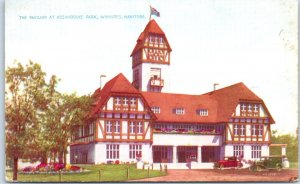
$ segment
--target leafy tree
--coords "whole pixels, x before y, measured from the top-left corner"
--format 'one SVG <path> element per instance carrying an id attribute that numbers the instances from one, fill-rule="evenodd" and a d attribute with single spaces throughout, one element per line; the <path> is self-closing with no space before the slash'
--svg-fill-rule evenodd
<path id="1" fill-rule="evenodd" d="M 298 129 L 297 127 L 296 135 L 287 134 L 277 135 L 277 131 L 275 130 L 272 131 L 271 142 L 274 144 L 287 144 L 287 156 L 289 161 L 292 162 L 298 162 Z M 272 155 L 281 155 L 281 149 L 271 148 L 270 153 Z"/>
<path id="2" fill-rule="evenodd" d="M 91 99 L 90 96 L 83 96 L 79 97 L 74 93 L 70 95 L 66 94 L 61 94 L 57 92 L 53 96 L 52 100 L 46 112 L 45 121 L 45 134 L 44 132 L 45 139 L 49 141 L 49 150 L 52 154 L 55 160 L 56 155 L 58 154 L 59 162 L 62 163 L 66 163 L 67 148 L 69 145 L 72 132 L 72 128 L 77 125 L 82 125 L 85 120 L 86 116 L 89 111 Z"/>
<path id="3" fill-rule="evenodd" d="M 31 61 L 25 66 L 17 62 L 15 67 L 7 67 L 6 74 L 5 108 L 6 128 L 6 152 L 7 158 L 13 160 L 13 180 L 17 181 L 18 161 L 21 158 L 29 159 L 32 161 L 41 160 L 41 162 L 47 162 L 47 158 L 53 155 L 54 159 L 58 155 L 60 163 L 66 162 L 67 147 L 69 144 L 73 126 L 82 125 L 89 110 L 91 100 L 90 96 L 83 96 L 79 97 L 74 93 L 69 95 L 59 93 L 56 89 L 59 79 L 53 75 L 47 84 L 45 80 L 46 73 L 42 71 L 41 66 Z"/>
<path id="4" fill-rule="evenodd" d="M 13 180 L 17 180 L 18 162 L 19 158 L 27 158 L 29 157 L 33 159 L 36 155 L 33 154 L 39 146 L 36 138 L 39 132 L 40 119 L 38 118 L 42 111 L 47 108 L 47 99 L 44 93 L 48 87 L 45 81 L 45 77 L 46 73 L 42 71 L 41 66 L 31 61 L 25 66 L 19 63 L 14 67 L 8 67 L 5 75 L 6 83 L 5 100 L 6 98 L 5 107 L 6 131 L 6 151 L 7 157 L 13 159 Z"/>

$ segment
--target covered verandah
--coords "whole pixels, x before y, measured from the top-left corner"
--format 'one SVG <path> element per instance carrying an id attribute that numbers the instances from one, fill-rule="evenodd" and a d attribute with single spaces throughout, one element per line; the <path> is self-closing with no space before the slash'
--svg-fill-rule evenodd
<path id="1" fill-rule="evenodd" d="M 218 161 L 221 157 L 221 146 L 206 146 L 180 145 L 176 146 L 172 145 L 164 145 L 166 146 L 158 145 L 152 145 L 152 152 L 154 167 L 158 164 L 159 165 L 161 164 L 166 165 L 170 168 L 178 169 L 195 168 L 208 168 L 213 167 L 214 162 Z"/>

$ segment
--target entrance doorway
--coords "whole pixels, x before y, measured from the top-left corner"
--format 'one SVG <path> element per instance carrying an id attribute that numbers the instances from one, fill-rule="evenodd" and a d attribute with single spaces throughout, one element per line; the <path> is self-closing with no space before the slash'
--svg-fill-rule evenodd
<path id="1" fill-rule="evenodd" d="M 172 146 L 154 146 L 152 147 L 153 151 L 153 162 L 156 163 L 172 163 L 173 153 L 173 151 Z"/>
<path id="2" fill-rule="evenodd" d="M 178 146 L 177 149 L 178 162 L 181 163 L 183 163 L 191 161 L 196 161 L 196 163 L 198 159 L 197 158 L 197 154 L 198 156 L 197 146 Z"/>
<path id="3" fill-rule="evenodd" d="M 220 158 L 220 146 L 204 146 L 201 148 L 202 162 L 215 162 L 219 160 Z"/>

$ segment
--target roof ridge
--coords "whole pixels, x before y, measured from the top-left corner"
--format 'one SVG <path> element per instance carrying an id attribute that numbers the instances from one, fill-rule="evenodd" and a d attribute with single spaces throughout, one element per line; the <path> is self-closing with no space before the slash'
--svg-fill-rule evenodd
<path id="1" fill-rule="evenodd" d="M 147 94 L 159 94 L 174 95 L 178 95 L 193 96 L 200 96 L 202 95 L 196 94 L 190 94 L 176 93 L 161 92 L 157 93 L 159 92 L 142 91 L 143 95 L 144 93 Z"/>
<path id="2" fill-rule="evenodd" d="M 228 89 L 229 88 L 231 88 L 239 85 L 243 85 L 244 87 L 248 87 L 242 82 L 237 82 L 239 83 L 235 83 L 228 86 L 226 86 L 222 88 L 210 91 L 202 94 L 203 95 L 210 94 L 216 92 L 217 92 Z"/>

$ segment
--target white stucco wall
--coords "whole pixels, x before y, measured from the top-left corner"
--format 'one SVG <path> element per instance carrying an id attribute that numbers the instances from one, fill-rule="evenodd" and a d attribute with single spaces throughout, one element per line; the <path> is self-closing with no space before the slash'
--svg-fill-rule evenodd
<path id="1" fill-rule="evenodd" d="M 130 159 L 129 156 L 129 145 L 132 144 L 141 144 L 142 146 L 142 161 L 146 162 L 150 162 L 151 157 L 152 155 L 152 151 L 151 147 L 149 143 L 98 143 L 96 144 L 95 145 L 95 160 L 96 164 L 105 163 L 109 160 L 115 161 L 118 160 L 121 162 L 136 162 L 136 159 Z M 106 144 L 119 144 L 119 158 L 117 159 L 106 159 Z"/>
<path id="2" fill-rule="evenodd" d="M 244 159 L 249 160 L 257 160 L 253 158 L 252 157 L 251 153 L 252 151 L 251 146 L 253 146 L 253 144 L 237 144 L 235 145 L 240 145 L 244 146 Z M 233 148 L 234 144 L 227 144 L 229 145 L 225 145 L 224 148 L 225 152 L 224 156 L 233 156 Z M 261 144 L 261 156 L 269 156 L 269 146 L 267 144 L 263 144 L 262 146 Z"/>
<path id="3" fill-rule="evenodd" d="M 165 145 L 184 146 L 220 146 L 222 143 L 222 136 L 220 135 L 188 135 L 168 134 L 160 134 L 154 133 L 153 136 L 153 145 Z"/>
<path id="4" fill-rule="evenodd" d="M 240 116 L 240 104 L 238 104 L 235 111 L 236 116 Z"/>
<path id="5" fill-rule="evenodd" d="M 144 105 L 141 99 L 139 97 L 138 99 L 138 111 L 144 111 Z"/>
<path id="6" fill-rule="evenodd" d="M 141 69 L 140 69 L 142 84 L 142 91 L 147 91 L 147 89 L 149 81 L 151 75 L 150 70 L 152 68 L 160 68 L 161 70 L 161 78 L 164 79 L 164 87 L 162 88 L 162 92 L 168 92 L 170 88 L 170 80 L 169 75 L 170 77 L 169 71 L 170 73 L 169 65 L 163 64 L 162 64 L 144 63 L 142 64 L 141 65 Z"/>
<path id="7" fill-rule="evenodd" d="M 267 114 L 264 109 L 262 105 L 259 105 L 259 110 L 260 108 L 259 112 L 259 116 L 262 117 L 267 117 Z"/>
<path id="8" fill-rule="evenodd" d="M 113 110 L 113 97 L 110 97 L 107 103 L 107 110 Z"/>

